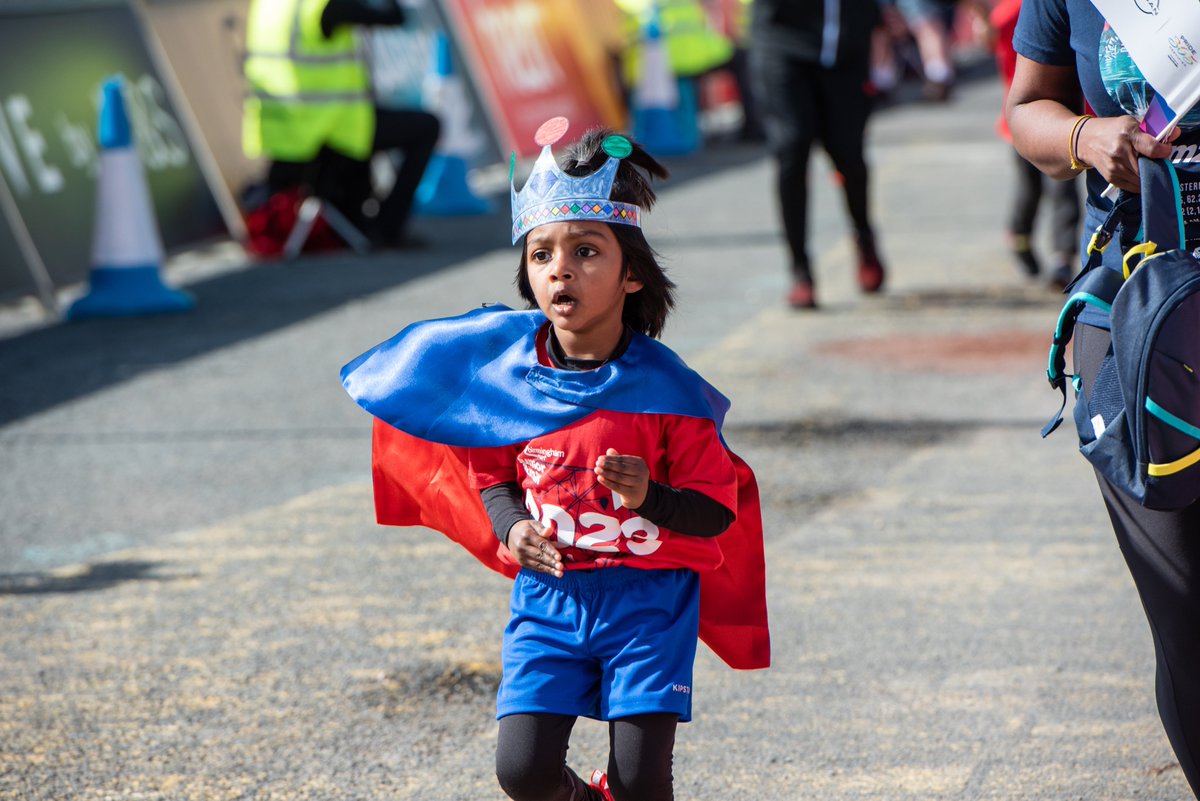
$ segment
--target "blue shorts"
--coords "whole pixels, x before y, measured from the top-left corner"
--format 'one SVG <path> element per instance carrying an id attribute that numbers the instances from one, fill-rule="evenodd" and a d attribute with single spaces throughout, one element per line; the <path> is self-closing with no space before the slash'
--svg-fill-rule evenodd
<path id="1" fill-rule="evenodd" d="M 618 567 L 566 572 L 563 578 L 522 568 L 515 580 L 511 602 L 512 614 L 503 637 L 503 675 L 497 698 L 497 718 L 522 713 L 548 713 L 608 720 L 649 713 L 674 713 L 684 722 L 690 720 L 692 678 L 699 626 L 699 576 L 691 570 L 646 570 Z"/>

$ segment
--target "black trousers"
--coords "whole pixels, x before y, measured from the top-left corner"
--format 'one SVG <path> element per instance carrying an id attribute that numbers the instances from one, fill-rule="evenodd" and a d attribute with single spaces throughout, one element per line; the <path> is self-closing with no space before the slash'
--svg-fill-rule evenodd
<path id="1" fill-rule="evenodd" d="M 1081 204 L 1075 180 L 1057 181 L 1044 176 L 1040 170 L 1013 150 L 1013 157 L 1017 175 L 1016 189 L 1009 219 L 1009 230 L 1012 234 L 1028 236 L 1033 232 L 1037 214 L 1043 199 L 1050 204 L 1052 246 L 1056 259 L 1065 259 L 1065 264 L 1072 264 L 1079 248 L 1079 228 L 1081 217 Z"/>
<path id="2" fill-rule="evenodd" d="M 1200 799 L 1200 501 L 1177 511 L 1156 511 L 1143 507 L 1098 475 L 1099 486 L 1119 545 L 1139 593 L 1150 627 L 1156 655 L 1156 689 L 1158 710 L 1171 745 L 1194 794 Z M 1107 330 L 1080 324 L 1075 331 L 1075 366 L 1083 380 L 1083 392 L 1089 393 L 1111 339 Z"/>
<path id="3" fill-rule="evenodd" d="M 502 789 L 513 801 L 602 801 L 601 796 L 567 766 L 566 757 L 570 736 L 576 717 L 550 714 L 518 714 L 501 717 L 496 756 L 496 774 Z M 673 801 L 672 759 L 678 717 L 673 714 L 647 714 L 614 720 L 609 723 L 610 754 L 607 769 L 611 792 L 615 801 Z"/>
<path id="4" fill-rule="evenodd" d="M 377 196 L 373 187 L 369 161 L 355 159 L 324 147 L 311 163 L 273 162 L 268 175 L 268 185 L 272 191 L 299 184 L 307 184 L 315 194 L 329 201 L 377 245 L 397 244 L 403 241 L 405 227 L 411 214 L 415 194 L 425 169 L 433 154 L 440 132 L 440 123 L 436 116 L 420 110 L 377 109 L 372 152 L 397 152 L 402 158 L 394 182 L 386 192 Z"/>
<path id="5" fill-rule="evenodd" d="M 394 244 L 402 240 L 405 226 L 411 214 L 414 197 L 423 174 L 433 154 L 440 132 L 440 124 L 437 117 L 427 112 L 416 110 L 377 109 L 376 128 L 373 146 L 374 152 L 389 151 L 402 153 L 402 159 L 391 191 L 379 199 L 379 209 L 373 224 L 367 224 L 367 233 L 374 240 L 387 244 Z"/>
<path id="6" fill-rule="evenodd" d="M 785 237 L 789 247 L 795 280 L 808 283 L 813 282 L 807 243 L 808 165 L 812 145 L 819 140 L 839 173 L 847 209 L 860 247 L 874 248 L 874 237 L 869 217 L 868 170 L 864 155 L 865 133 L 871 102 L 864 88 L 868 78 L 868 61 L 826 68 L 768 48 L 751 48 L 752 69 L 769 145 L 778 165 L 776 189 Z"/>

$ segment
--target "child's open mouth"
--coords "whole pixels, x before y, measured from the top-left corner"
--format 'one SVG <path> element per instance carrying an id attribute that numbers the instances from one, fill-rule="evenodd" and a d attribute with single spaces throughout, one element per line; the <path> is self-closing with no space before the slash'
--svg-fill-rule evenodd
<path id="1" fill-rule="evenodd" d="M 555 311 L 561 313 L 568 312 L 573 309 L 576 304 L 575 298 L 569 294 L 564 292 L 558 292 L 551 298 L 551 304 Z"/>

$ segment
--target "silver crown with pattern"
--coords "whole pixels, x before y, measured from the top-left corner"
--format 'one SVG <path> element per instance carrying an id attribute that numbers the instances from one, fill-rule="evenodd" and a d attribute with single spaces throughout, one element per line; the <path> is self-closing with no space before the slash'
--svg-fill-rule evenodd
<path id="1" fill-rule="evenodd" d="M 522 190 L 518 193 L 512 180 L 515 169 L 515 153 L 510 164 L 510 185 L 512 216 L 512 243 L 516 244 L 530 230 L 545 223 L 580 220 L 640 226 L 641 210 L 637 205 L 608 199 L 621 158 L 633 151 L 629 140 L 619 135 L 607 136 L 602 145 L 609 158 L 599 169 L 587 176 L 577 177 L 568 175 L 561 170 L 550 147 L 562 138 L 570 126 L 566 117 L 555 117 L 542 124 L 535 135 L 535 142 L 543 148 Z"/>

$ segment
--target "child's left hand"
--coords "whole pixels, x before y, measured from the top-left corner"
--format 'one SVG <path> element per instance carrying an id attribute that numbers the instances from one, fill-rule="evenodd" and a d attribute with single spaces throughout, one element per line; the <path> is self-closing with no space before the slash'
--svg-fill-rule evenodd
<path id="1" fill-rule="evenodd" d="M 609 448 L 604 455 L 597 458 L 595 468 L 599 483 L 620 497 L 622 506 L 635 511 L 645 501 L 649 483 L 649 470 L 642 457 L 631 455 L 620 455 L 615 449 Z"/>

